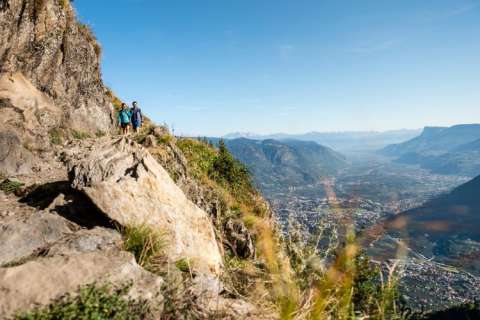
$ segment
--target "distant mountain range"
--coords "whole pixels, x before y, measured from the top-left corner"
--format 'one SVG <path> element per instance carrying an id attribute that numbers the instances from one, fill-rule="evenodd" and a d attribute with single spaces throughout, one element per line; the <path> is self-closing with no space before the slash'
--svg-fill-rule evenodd
<path id="1" fill-rule="evenodd" d="M 421 135 L 403 143 L 390 145 L 382 149 L 379 153 L 389 156 L 396 157 L 397 162 L 408 164 L 416 164 L 435 173 L 446 174 L 464 175 L 473 177 L 480 174 L 480 124 L 466 124 L 449 127 L 426 127 L 423 131 Z"/>
<path id="2" fill-rule="evenodd" d="M 280 133 L 268 135 L 259 135 L 252 133 L 232 133 L 224 136 L 225 139 L 229 139 L 246 138 L 254 140 L 264 140 L 271 139 L 283 141 L 286 140 L 312 141 L 339 151 L 344 152 L 371 150 L 376 150 L 391 144 L 403 142 L 415 137 L 422 132 L 420 130 L 396 130 L 383 132 L 368 131 L 364 132 L 360 131 L 332 132 L 311 132 L 303 134 L 288 134 Z"/>
<path id="3" fill-rule="evenodd" d="M 396 237 L 407 240 L 409 247 L 428 257 L 435 257 L 437 261 L 460 266 L 480 274 L 480 176 L 455 189 L 449 193 L 438 197 L 426 203 L 421 207 L 398 214 L 387 222 L 387 230 Z"/>
<path id="4" fill-rule="evenodd" d="M 243 138 L 235 139 L 225 140 L 226 145 L 235 157 L 246 165 L 252 172 L 257 185 L 265 192 L 272 190 L 285 189 L 292 187 L 318 183 L 324 177 L 334 175 L 339 169 L 344 168 L 347 164 L 344 156 L 337 152 L 327 147 L 318 144 L 314 142 L 298 141 L 294 140 L 280 141 L 271 139 L 263 140 L 255 140 Z"/>

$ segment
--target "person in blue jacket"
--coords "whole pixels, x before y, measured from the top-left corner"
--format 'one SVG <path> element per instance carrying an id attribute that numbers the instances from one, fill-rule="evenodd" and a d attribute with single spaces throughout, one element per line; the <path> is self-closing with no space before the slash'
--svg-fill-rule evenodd
<path id="1" fill-rule="evenodd" d="M 142 126 L 142 122 L 143 122 L 141 109 L 138 106 L 138 105 L 137 101 L 135 101 L 132 103 L 133 107 L 131 110 L 131 120 L 133 129 L 135 133 L 138 133 L 138 129 Z"/>
<path id="2" fill-rule="evenodd" d="M 121 108 L 118 115 L 118 122 L 123 134 L 128 134 L 128 129 L 131 122 L 131 111 L 130 111 L 125 103 L 122 103 Z"/>

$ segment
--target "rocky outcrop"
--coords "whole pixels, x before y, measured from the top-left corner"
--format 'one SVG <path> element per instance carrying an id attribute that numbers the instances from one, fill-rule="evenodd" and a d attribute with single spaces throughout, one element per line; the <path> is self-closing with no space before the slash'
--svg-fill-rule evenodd
<path id="1" fill-rule="evenodd" d="M 25 174 L 30 172 L 40 165 L 33 161 L 35 151 L 42 152 L 48 149 L 50 145 L 49 134 L 50 130 L 60 125 L 62 117 L 62 110 L 54 105 L 53 101 L 48 96 L 37 89 L 20 73 L 0 75 L 0 108 L 2 115 L 0 118 L 0 169 L 4 172 L 11 174 Z"/>
<path id="2" fill-rule="evenodd" d="M 225 235 L 225 240 L 227 244 L 235 255 L 239 257 L 244 259 L 253 258 L 255 255 L 255 248 L 252 237 L 250 233 L 242 221 L 238 220 L 230 219 L 225 223 L 223 230 Z"/>
<path id="3" fill-rule="evenodd" d="M 102 284 L 124 285 L 131 281 L 133 285 L 129 292 L 132 298 L 154 299 L 160 304 L 163 279 L 146 271 L 137 264 L 133 255 L 122 250 L 120 234 L 116 230 L 100 227 L 86 229 L 56 214 L 53 207 L 40 211 L 27 205 L 16 205 L 14 196 L 2 196 L 0 200 L 0 212 L 6 207 L 11 209 L 7 215 L 0 215 L 0 297 L 0 320 L 21 311 L 25 311 L 39 305 L 44 305 L 66 294 L 75 292 L 79 287 L 93 283 Z"/>
<path id="4" fill-rule="evenodd" d="M 114 140 L 106 138 L 97 141 L 87 141 L 79 142 L 64 155 L 69 169 L 72 186 L 86 194 L 101 212 L 117 223 L 124 226 L 146 224 L 159 231 L 164 232 L 169 240 L 167 246 L 167 256 L 173 261 L 187 259 L 193 269 L 197 272 L 218 275 L 222 267 L 222 257 L 216 240 L 212 223 L 207 213 L 199 208 L 187 199 L 185 195 L 159 163 L 143 147 L 125 138 Z"/>
<path id="5" fill-rule="evenodd" d="M 111 104 L 101 79 L 100 66 L 100 48 L 89 28 L 77 21 L 69 1 L 45 0 L 0 0 L 0 74 L 10 74 L 20 73 L 36 88 L 50 98 L 62 112 L 62 118 L 54 119 L 69 128 L 86 131 L 109 130 L 111 126 Z M 9 102 L 7 98 L 0 96 L 0 101 Z"/>
<path id="6" fill-rule="evenodd" d="M 70 292 L 75 292 L 79 287 L 94 283 L 122 283 L 133 281 L 134 285 L 130 292 L 131 297 L 137 298 L 152 299 L 160 293 L 162 285 L 162 279 L 157 277 L 141 268 L 130 253 L 116 250 L 83 252 L 72 255 L 57 255 L 50 257 L 36 259 L 20 265 L 7 268 L 0 268 L 0 293 L 2 297 L 0 301 L 0 315 L 9 315 L 19 311 L 28 310 L 37 305 L 44 305 Z"/>
<path id="7" fill-rule="evenodd" d="M 0 266 L 10 263 L 15 263 L 46 250 L 50 244 L 52 244 L 60 239 L 73 232 L 70 224 L 63 218 L 57 215 L 46 213 L 33 212 L 24 213 L 18 213 L 7 218 L 1 221 L 0 244 Z"/>

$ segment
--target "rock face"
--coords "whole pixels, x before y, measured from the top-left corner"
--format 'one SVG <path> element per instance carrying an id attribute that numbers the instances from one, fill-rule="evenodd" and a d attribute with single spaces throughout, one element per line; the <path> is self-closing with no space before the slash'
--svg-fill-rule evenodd
<path id="1" fill-rule="evenodd" d="M 108 216 L 112 220 L 122 225 L 132 225 L 145 224 L 167 234 L 170 240 L 167 246 L 168 256 L 172 261 L 187 259 L 194 271 L 209 274 L 219 274 L 222 266 L 222 257 L 216 240 L 212 223 L 207 213 L 192 203 L 170 177 L 160 164 L 152 157 L 148 151 L 125 138 L 121 138 L 112 142 L 108 137 L 95 142 L 84 141 L 78 143 L 78 148 L 73 147 L 65 156 L 69 169 L 72 186 L 86 194 L 101 212 Z"/>
<path id="2" fill-rule="evenodd" d="M 6 74 L 21 73 L 32 85 L 52 99 L 54 103 L 62 111 L 66 126 L 77 130 L 94 131 L 99 130 L 108 131 L 111 126 L 111 104 L 101 79 L 99 62 L 100 58 L 100 48 L 88 27 L 77 22 L 74 12 L 69 1 L 45 0 L 0 0 L 0 74 Z M 0 97 L 0 101 L 5 101 L 5 97 Z M 59 117 L 56 121 L 63 120 Z"/>
<path id="3" fill-rule="evenodd" d="M 244 224 L 240 221 L 229 219 L 225 224 L 224 229 L 226 240 L 234 254 L 244 259 L 250 258 L 254 257 L 255 253 L 255 247 L 251 236 L 248 230 Z"/>
<path id="4" fill-rule="evenodd" d="M 43 214 L 35 212 L 36 213 L 18 214 L 1 221 L 0 244 L 0 266 L 5 264 L 19 261 L 43 250 L 56 241 L 57 241 L 68 234 L 72 233 L 71 227 L 69 226 L 68 221 L 56 215 L 45 213 Z"/>
<path id="5" fill-rule="evenodd" d="M 50 145 L 49 136 L 49 131 L 55 127 L 59 126 L 63 115 L 62 110 L 56 107 L 51 99 L 45 94 L 36 89 L 21 73 L 0 75 L 0 108 L 2 115 L 0 119 L 1 126 L 0 129 L 0 169 L 6 173 L 15 174 L 23 174 L 28 173 L 32 170 L 34 157 L 32 152 L 37 151 L 44 151 Z"/>
<path id="6" fill-rule="evenodd" d="M 69 292 L 73 292 L 82 286 L 96 282 L 105 283 L 122 283 L 131 280 L 135 282 L 130 294 L 134 297 L 150 299 L 161 290 L 162 279 L 151 274 L 140 267 L 135 261 L 134 257 L 129 253 L 116 250 L 107 250 L 99 251 L 78 253 L 74 255 L 59 255 L 33 260 L 21 265 L 8 268 L 0 268 L 0 292 L 2 296 L 0 303 L 0 315 L 8 315 L 20 310 L 27 310 L 38 304 L 42 305 L 47 304 L 53 299 L 57 298 Z"/>
<path id="7" fill-rule="evenodd" d="M 160 303 L 163 280 L 140 267 L 130 253 L 122 251 L 120 234 L 116 230 L 100 227 L 85 229 L 51 211 L 40 211 L 28 206 L 18 206 L 10 202 L 14 198 L 4 198 L 0 206 L 14 207 L 14 215 L 0 216 L 0 297 L 0 318 L 7 317 L 20 311 L 26 311 L 38 305 L 44 305 L 61 296 L 74 292 L 81 286 L 95 283 L 120 285 L 132 280 L 133 286 L 128 293 L 134 298 L 150 299 L 155 298 Z"/>

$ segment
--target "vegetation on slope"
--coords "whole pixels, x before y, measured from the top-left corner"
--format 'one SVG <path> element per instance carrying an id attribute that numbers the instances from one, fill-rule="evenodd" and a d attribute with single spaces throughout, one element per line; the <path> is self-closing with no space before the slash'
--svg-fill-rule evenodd
<path id="1" fill-rule="evenodd" d="M 268 206 L 253 186 L 251 177 L 246 167 L 233 157 L 223 142 L 216 148 L 206 140 L 182 138 L 177 140 L 172 138 L 170 142 L 175 144 L 187 159 L 190 173 L 201 185 L 207 185 L 221 195 L 226 207 L 225 216 L 219 218 L 221 222 L 233 217 L 241 221 L 247 227 L 255 241 L 256 257 L 245 258 L 239 257 L 226 246 L 225 251 L 225 262 L 226 270 L 224 281 L 229 291 L 258 305 L 269 312 L 276 312 L 281 319 L 354 319 L 368 316 L 371 319 L 398 319 L 402 318 L 398 309 L 398 296 L 394 270 L 384 280 L 379 268 L 374 268 L 366 258 L 361 256 L 353 235 L 349 237 L 347 243 L 342 246 L 335 242 L 329 250 L 334 256 L 328 267 L 323 254 L 311 239 L 294 239 L 293 232 L 289 232 L 286 237 L 281 237 Z M 222 232 L 220 223 L 220 237 Z"/>
<path id="2" fill-rule="evenodd" d="M 116 320 L 132 320 L 149 319 L 153 311 L 146 301 L 140 301 L 131 299 L 126 296 L 131 286 L 127 285 L 116 288 L 111 287 L 107 285 L 99 286 L 93 284 L 80 288 L 75 294 L 62 297 L 45 307 L 36 309 L 30 312 L 16 315 L 13 319 L 18 320 L 55 320 L 59 319 L 66 320 L 86 319 L 105 320 L 115 319 Z"/>

